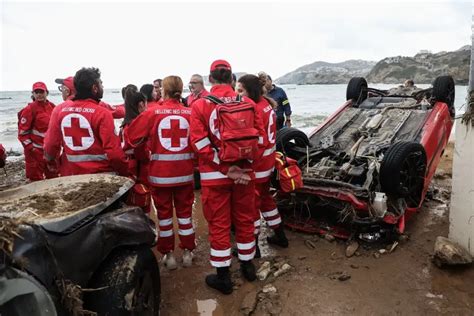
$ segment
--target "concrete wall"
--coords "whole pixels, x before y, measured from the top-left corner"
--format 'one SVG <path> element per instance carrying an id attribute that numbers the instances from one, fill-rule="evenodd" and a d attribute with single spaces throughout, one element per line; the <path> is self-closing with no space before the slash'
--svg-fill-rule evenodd
<path id="1" fill-rule="evenodd" d="M 453 158 L 453 172 L 451 202 L 450 217 L 449 238 L 463 246 L 474 256 L 474 128 L 470 125 L 461 124 L 460 120 L 457 120 L 455 143 Z"/>

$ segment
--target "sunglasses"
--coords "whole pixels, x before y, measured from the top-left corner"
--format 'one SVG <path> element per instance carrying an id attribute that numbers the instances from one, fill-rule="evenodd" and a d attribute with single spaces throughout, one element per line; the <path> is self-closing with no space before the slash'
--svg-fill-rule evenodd
<path id="1" fill-rule="evenodd" d="M 194 82 L 189 82 L 190 86 L 191 85 L 201 84 L 201 82 L 196 82 L 192 81 Z"/>
<path id="2" fill-rule="evenodd" d="M 33 91 L 35 94 L 42 94 L 46 92 L 43 90 L 38 89 Z"/>

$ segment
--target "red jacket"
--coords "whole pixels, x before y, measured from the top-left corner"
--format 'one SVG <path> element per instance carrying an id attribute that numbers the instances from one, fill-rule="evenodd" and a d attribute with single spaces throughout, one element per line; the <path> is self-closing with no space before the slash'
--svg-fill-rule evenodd
<path id="1" fill-rule="evenodd" d="M 192 93 L 188 96 L 186 102 L 188 107 L 191 107 L 196 100 L 203 98 L 211 93 L 204 89 L 201 91 L 196 95 L 195 95 Z"/>
<path id="2" fill-rule="evenodd" d="M 193 161 L 194 155 L 189 142 L 191 109 L 185 107 L 178 101 L 173 99 L 169 99 L 164 101 L 160 107 L 153 107 L 140 114 L 130 125 L 127 132 L 130 144 L 135 147 L 144 145 L 149 141 L 151 151 L 148 182 L 151 186 L 160 187 L 170 187 L 193 183 Z"/>
<path id="3" fill-rule="evenodd" d="M 147 109 L 149 109 L 159 106 L 163 105 L 163 103 L 164 101 L 160 99 L 161 100 L 156 101 L 152 101 L 147 103 Z"/>
<path id="4" fill-rule="evenodd" d="M 18 113 L 19 124 L 18 125 L 18 138 L 25 150 L 29 150 L 34 147 L 43 150 L 44 139 L 50 120 L 51 115 L 55 106 L 54 104 L 48 101 L 43 102 L 35 101 L 30 103 Z"/>
<path id="5" fill-rule="evenodd" d="M 116 171 L 121 175 L 128 175 L 127 164 L 124 153 L 121 147 L 119 138 L 115 133 L 114 123 L 111 112 L 98 102 L 91 99 L 83 100 L 67 101 L 56 107 L 52 114 L 50 125 L 46 135 L 44 144 L 45 156 L 49 159 L 53 159 L 59 155 L 62 146 L 63 149 L 61 160 L 60 172 L 62 176 Z"/>
<path id="6" fill-rule="evenodd" d="M 114 119 L 120 119 L 125 117 L 125 108 L 124 104 L 114 105 L 116 106 L 111 106 L 110 104 L 100 101 L 99 105 L 100 104 L 101 105 L 111 112 Z"/>
<path id="7" fill-rule="evenodd" d="M 261 113 L 266 133 L 265 132 L 264 141 L 265 149 L 263 153 L 262 158 L 257 160 L 254 164 L 256 182 L 261 183 L 268 181 L 273 171 L 275 164 L 275 154 L 276 124 L 276 116 L 275 112 L 272 107 L 266 99 L 262 97 L 258 103 L 256 104 L 257 110 Z"/>
<path id="8" fill-rule="evenodd" d="M 129 126 L 131 125 L 126 125 L 122 130 L 123 146 L 127 159 L 128 163 L 129 173 L 137 178 L 138 182 L 144 184 L 148 184 L 148 172 L 149 166 L 150 152 L 147 145 L 142 145 L 135 148 L 131 145 L 130 141 Z"/>
<path id="9" fill-rule="evenodd" d="M 226 163 L 219 160 L 216 148 L 220 148 L 220 138 L 217 127 L 215 126 L 217 119 L 215 109 L 217 105 L 204 98 L 197 100 L 193 103 L 191 121 L 191 142 L 199 160 L 199 169 L 201 177 L 201 185 L 206 186 L 230 184 L 234 182 L 226 176 L 228 170 L 231 165 L 231 163 Z M 224 100 L 229 99 L 235 100 L 237 95 L 230 85 L 216 85 L 211 88 L 211 94 Z M 261 116 L 260 111 L 255 111 L 255 128 L 259 131 L 260 137 L 259 145 L 263 154 L 263 137 L 265 133 Z M 252 162 L 246 161 L 241 161 L 232 164 L 236 164 L 242 168 L 252 168 Z M 251 99 L 244 97 L 243 100 L 253 104 L 255 104 Z M 253 172 L 250 176 L 254 178 Z"/>

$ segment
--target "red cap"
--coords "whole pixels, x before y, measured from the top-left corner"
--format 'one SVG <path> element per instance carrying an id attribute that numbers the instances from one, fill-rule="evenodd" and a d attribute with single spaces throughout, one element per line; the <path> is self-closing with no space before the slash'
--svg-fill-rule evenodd
<path id="1" fill-rule="evenodd" d="M 42 90 L 48 92 L 48 90 L 45 84 L 46 83 L 41 82 L 37 82 L 33 84 L 32 91 L 38 90 Z"/>
<path id="2" fill-rule="evenodd" d="M 211 72 L 219 68 L 223 68 L 232 71 L 231 68 L 231 66 L 227 61 L 223 60 L 215 60 L 211 65 L 210 70 Z"/>
<path id="3" fill-rule="evenodd" d="M 56 79 L 55 82 L 59 84 L 61 84 L 65 86 L 70 90 L 73 92 L 75 91 L 74 82 L 74 77 L 70 76 L 64 79 Z"/>

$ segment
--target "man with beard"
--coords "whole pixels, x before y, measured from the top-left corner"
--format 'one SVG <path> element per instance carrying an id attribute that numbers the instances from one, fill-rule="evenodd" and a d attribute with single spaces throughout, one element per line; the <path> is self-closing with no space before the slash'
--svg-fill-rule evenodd
<path id="1" fill-rule="evenodd" d="M 121 146 L 119 137 L 115 134 L 114 122 L 111 112 L 101 105 L 100 101 L 103 96 L 103 87 L 98 68 L 82 68 L 74 75 L 74 86 L 76 90 L 76 94 L 72 100 L 68 100 L 55 108 L 52 114 L 50 124 L 45 139 L 44 151 L 46 160 L 54 160 L 62 150 L 60 169 L 61 176 L 107 172 L 116 172 L 121 175 L 128 175 L 128 166 Z"/>

